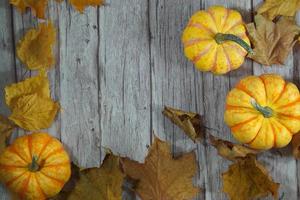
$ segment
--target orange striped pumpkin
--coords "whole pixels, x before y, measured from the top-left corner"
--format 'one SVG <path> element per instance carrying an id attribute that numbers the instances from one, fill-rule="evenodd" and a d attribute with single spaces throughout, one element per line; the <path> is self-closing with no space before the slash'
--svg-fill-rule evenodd
<path id="1" fill-rule="evenodd" d="M 247 144 L 256 149 L 269 149 L 273 147 L 278 148 L 283 147 L 289 144 L 294 134 L 300 131 L 300 95 L 297 86 L 290 82 L 286 82 L 281 76 L 273 74 L 266 74 L 259 76 L 249 76 L 241 80 L 229 93 L 226 100 L 225 120 L 226 124 L 230 127 L 234 137 L 242 143 Z"/>
<path id="2" fill-rule="evenodd" d="M 32 200 L 42 200 L 58 194 L 71 175 L 71 168 L 69 156 L 64 149 L 62 144 L 56 139 L 45 133 L 34 133 L 34 134 L 23 136 L 18 138 L 0 154 L 0 179 L 10 190 L 18 195 L 21 199 Z"/>
<path id="3" fill-rule="evenodd" d="M 252 50 L 250 46 L 250 42 L 246 34 L 246 30 L 240 13 L 234 10 L 224 8 L 223 6 L 212 6 L 207 11 L 201 10 L 194 14 L 189 21 L 187 26 L 184 31 L 182 37 L 182 42 L 184 46 L 184 52 L 187 58 L 195 64 L 196 68 L 202 71 L 210 71 L 216 74 L 224 74 L 232 70 L 239 68 L 243 63 L 247 52 L 252 53 Z"/>

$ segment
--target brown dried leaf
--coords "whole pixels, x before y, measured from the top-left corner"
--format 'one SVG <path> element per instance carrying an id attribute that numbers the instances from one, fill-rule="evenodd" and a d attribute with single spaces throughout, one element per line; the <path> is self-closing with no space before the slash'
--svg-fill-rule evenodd
<path id="1" fill-rule="evenodd" d="M 53 101 L 51 98 L 43 98 L 36 94 L 31 94 L 29 95 L 25 95 L 19 98 L 15 102 L 12 106 L 12 113 L 9 117 L 15 124 L 22 128 L 26 130 L 33 131 L 42 129 L 49 128 L 53 122 L 56 115 L 60 107 L 58 103 Z"/>
<path id="2" fill-rule="evenodd" d="M 296 159 L 300 159 L 300 133 L 298 133 L 294 135 L 292 139 L 293 154 Z"/>
<path id="3" fill-rule="evenodd" d="M 251 23 L 247 25 L 247 29 L 250 37 L 251 42 L 254 46 L 254 55 L 249 54 L 250 58 L 259 63 L 269 66 L 273 64 L 281 64 L 283 65 L 288 56 L 292 49 L 296 41 L 295 36 L 300 33 L 300 28 L 296 24 L 294 19 L 285 18 L 285 17 L 279 19 L 277 23 L 272 22 L 261 15 L 255 15 L 255 23 Z"/>
<path id="4" fill-rule="evenodd" d="M 7 142 L 7 140 L 10 136 L 15 128 L 15 125 L 11 124 L 13 123 L 11 122 L 5 117 L 1 115 L 0 116 L 0 152 L 4 149 L 5 149 Z"/>
<path id="5" fill-rule="evenodd" d="M 17 50 L 17 54 L 19 59 L 25 64 L 27 68 L 31 70 L 44 69 L 50 68 L 54 63 L 54 57 L 52 48 L 55 43 L 56 39 L 56 31 L 52 23 L 51 22 L 47 23 L 43 23 L 39 25 L 37 29 L 30 29 L 21 40 L 18 45 Z"/>
<path id="6" fill-rule="evenodd" d="M 193 177 L 196 173 L 197 170 L 196 157 L 194 152 L 187 153 L 177 159 L 173 159 L 172 155 L 170 151 L 170 147 L 167 143 L 156 138 L 150 149 L 143 165 L 139 163 L 128 159 L 122 159 L 122 163 L 124 171 L 129 177 L 138 181 L 137 185 L 135 188 L 136 193 L 144 200 L 176 200 L 191 199 L 196 196 L 199 191 L 199 189 L 193 186 Z"/>
<path id="7" fill-rule="evenodd" d="M 82 13 L 83 13 L 83 12 L 85 8 L 85 7 L 90 6 L 100 6 L 104 4 L 104 0 L 69 0 L 70 4 L 72 4 L 76 9 L 77 10 Z"/>
<path id="8" fill-rule="evenodd" d="M 296 12 L 296 11 L 300 9 L 300 1 L 298 0 L 265 0 L 265 1 L 261 7 L 260 6 L 257 12 L 259 13 L 257 14 L 262 14 L 266 16 L 268 19 L 273 20 L 275 17 L 280 16 L 286 16 L 291 17 L 295 16 Z"/>
<path id="9" fill-rule="evenodd" d="M 85 199 L 92 200 L 122 200 L 122 186 L 125 176 L 122 172 L 119 165 L 119 157 L 109 154 L 108 154 L 104 160 L 100 168 L 93 168 L 80 170 L 78 167 L 74 170 L 78 171 L 79 177 L 76 181 L 75 186 L 72 190 L 68 191 L 64 191 L 54 198 L 54 200 L 81 200 Z"/>
<path id="10" fill-rule="evenodd" d="M 25 12 L 26 8 L 31 8 L 35 16 L 36 16 L 43 19 L 45 18 L 45 8 L 47 7 L 48 1 L 48 0 L 14 0 L 10 0 L 10 3 L 15 6 L 19 9 L 21 13 Z"/>
<path id="11" fill-rule="evenodd" d="M 250 154 L 258 154 L 259 152 L 259 151 L 246 147 L 242 145 L 231 143 L 231 142 L 219 139 L 211 135 L 210 136 L 210 142 L 217 150 L 219 155 L 229 160 L 234 161 L 239 158 L 241 158 L 245 157 Z"/>
<path id="12" fill-rule="evenodd" d="M 254 158 L 256 157 L 252 155 L 246 157 L 242 159 L 238 159 L 234 164 L 230 165 L 228 171 L 222 174 L 223 184 L 223 191 L 228 194 L 231 200 L 250 200 L 268 196 L 271 193 L 276 200 L 278 198 L 278 194 L 279 184 L 274 182 L 268 174 L 267 170 Z"/>
<path id="13" fill-rule="evenodd" d="M 165 116 L 169 119 L 180 128 L 195 142 L 203 138 L 203 136 L 202 119 L 200 115 L 196 113 L 188 112 L 173 108 L 165 106 L 165 107 L 162 113 Z"/>

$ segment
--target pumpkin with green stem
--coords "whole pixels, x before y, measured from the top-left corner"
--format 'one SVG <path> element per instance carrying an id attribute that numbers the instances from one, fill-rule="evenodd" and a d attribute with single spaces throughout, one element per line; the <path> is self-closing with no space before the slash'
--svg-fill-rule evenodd
<path id="1" fill-rule="evenodd" d="M 13 192 L 17 194 L 21 199 L 32 200 L 42 200 L 54 196 L 59 193 L 62 188 L 69 178 L 70 178 L 71 172 L 70 158 L 64 149 L 62 144 L 56 139 L 45 133 L 33 133 L 33 134 L 20 137 L 15 140 L 12 145 L 4 149 L 0 156 L 0 181 L 4 184 Z"/>
<path id="2" fill-rule="evenodd" d="M 195 64 L 196 68 L 202 71 L 210 71 L 216 74 L 224 74 L 232 70 L 239 68 L 243 63 L 246 55 L 253 52 L 250 46 L 250 42 L 246 34 L 246 30 L 241 16 L 239 12 L 220 6 L 211 6 L 207 11 L 203 10 L 196 12 L 189 21 L 187 26 L 184 31 L 182 37 L 182 42 L 184 46 L 184 52 L 187 58 Z"/>

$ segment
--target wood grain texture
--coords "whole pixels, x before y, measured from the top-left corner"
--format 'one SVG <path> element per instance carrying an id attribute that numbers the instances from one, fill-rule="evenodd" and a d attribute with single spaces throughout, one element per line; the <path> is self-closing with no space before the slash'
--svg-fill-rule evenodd
<path id="1" fill-rule="evenodd" d="M 102 135 L 102 146 L 111 149 L 113 152 L 142 162 L 147 152 L 147 147 L 150 143 L 151 126 L 150 113 L 151 108 L 150 105 L 151 100 L 149 38 L 148 0 L 108 0 L 105 7 L 100 9 L 99 23 L 100 31 L 99 71 L 100 87 L 100 94 L 99 98 L 100 110 L 100 123 Z"/>
<path id="2" fill-rule="evenodd" d="M 9 110 L 5 103 L 4 98 L 4 89 L 6 85 L 15 82 L 15 58 L 13 53 L 14 51 L 14 42 L 12 22 L 12 14 L 9 3 L 6 1 L 0 1 L 0 58 L 0 114 L 7 116 L 9 115 Z M 9 200 L 10 198 L 8 191 L 3 187 L 5 186 L 0 185 L 0 200 Z"/>
<path id="3" fill-rule="evenodd" d="M 60 97 L 59 99 L 62 107 L 61 116 L 61 140 L 65 145 L 71 154 L 74 162 L 83 167 L 100 166 L 101 136 L 99 122 L 99 105 L 98 98 L 99 94 L 98 81 L 98 51 L 99 43 L 98 20 L 97 8 L 90 8 L 86 9 L 85 14 L 81 14 L 74 10 L 67 2 L 63 2 L 58 13 L 59 17 L 58 28 L 59 26 L 59 64 Z"/>

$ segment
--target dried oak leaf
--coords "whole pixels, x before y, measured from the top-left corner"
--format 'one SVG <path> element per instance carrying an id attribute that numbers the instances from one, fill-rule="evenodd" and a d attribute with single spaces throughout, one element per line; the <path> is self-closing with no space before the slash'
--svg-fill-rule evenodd
<path id="1" fill-rule="evenodd" d="M 234 161 L 239 158 L 241 158 L 245 157 L 250 154 L 257 154 L 260 152 L 242 145 L 231 143 L 231 142 L 219 139 L 211 135 L 210 136 L 210 142 L 217 150 L 219 155 L 229 160 Z"/>
<path id="2" fill-rule="evenodd" d="M 14 101 L 15 101 L 20 97 L 25 95 L 37 93 L 40 97 L 44 97 L 48 98 L 50 97 L 49 80 L 48 80 L 46 72 L 42 69 L 37 76 L 29 78 L 21 82 L 5 87 L 5 100 L 7 105 L 11 108 Z"/>
<path id="3" fill-rule="evenodd" d="M 133 161 L 126 158 L 122 160 L 122 165 L 125 173 L 131 178 L 138 181 L 134 191 L 144 200 L 176 200 L 191 199 L 196 196 L 200 189 L 193 186 L 193 177 L 197 170 L 196 158 L 194 152 L 187 153 L 177 159 L 173 159 L 172 155 L 170 151 L 170 147 L 167 143 L 156 138 L 150 149 L 144 164 Z"/>
<path id="4" fill-rule="evenodd" d="M 223 191 L 228 194 L 231 200 L 250 200 L 259 198 L 267 196 L 271 193 L 276 200 L 278 198 L 278 194 L 279 184 L 274 182 L 268 174 L 267 170 L 257 161 L 253 155 L 251 155 L 244 158 L 238 160 L 234 164 L 230 165 L 228 171 L 222 174 L 223 184 Z"/>
<path id="5" fill-rule="evenodd" d="M 19 9 L 21 13 L 25 12 L 26 8 L 31 8 L 35 16 L 37 16 L 39 18 L 44 19 L 45 17 L 45 9 L 48 3 L 48 0 L 14 0 L 10 0 L 10 3 Z"/>
<path id="6" fill-rule="evenodd" d="M 54 57 L 52 48 L 56 40 L 56 31 L 52 23 L 51 22 L 47 23 L 40 23 L 37 29 L 30 29 L 20 41 L 17 48 L 17 55 L 20 60 L 25 64 L 27 68 L 31 70 L 44 69 L 50 68 L 54 63 Z"/>
<path id="7" fill-rule="evenodd" d="M 247 29 L 252 43 L 254 46 L 254 54 L 248 56 L 255 61 L 264 65 L 281 64 L 283 65 L 285 61 L 293 47 L 296 41 L 295 36 L 300 33 L 300 29 L 295 23 L 294 19 L 285 18 L 285 17 L 279 19 L 277 23 L 272 22 L 261 15 L 255 15 L 255 24 L 251 23 L 247 25 Z"/>
<path id="8" fill-rule="evenodd" d="M 122 186 L 125 176 L 122 172 L 119 165 L 119 157 L 109 154 L 108 154 L 104 160 L 102 166 L 99 168 L 93 168 L 80 170 L 79 174 L 79 178 L 75 184 L 75 186 L 70 192 L 66 192 L 61 194 L 57 197 L 53 198 L 55 199 L 80 200 L 84 199 L 93 200 L 122 200 Z"/>
<path id="9" fill-rule="evenodd" d="M 51 98 L 47 98 L 41 97 L 36 94 L 31 94 L 29 95 L 25 95 L 17 99 L 12 106 L 12 113 L 9 117 L 15 124 L 22 128 L 26 130 L 33 131 L 48 128 L 50 127 L 60 107 L 58 103 L 53 101 Z"/>
<path id="10" fill-rule="evenodd" d="M 300 133 L 298 133 L 294 135 L 292 139 L 292 142 L 293 154 L 296 159 L 299 159 L 300 157 Z"/>
<path id="11" fill-rule="evenodd" d="M 70 4 L 72 4 L 76 9 L 77 10 L 82 13 L 83 13 L 83 12 L 85 8 L 85 7 L 90 6 L 100 6 L 104 4 L 104 0 L 69 0 Z"/>
<path id="12" fill-rule="evenodd" d="M 266 16 L 268 19 L 273 20 L 275 17 L 280 16 L 287 16 L 291 17 L 295 16 L 296 12 L 300 9 L 300 1 L 298 0 L 265 0 L 265 1 L 261 7 L 260 6 L 257 12 L 259 13 L 257 14 L 262 14 Z"/>
<path id="13" fill-rule="evenodd" d="M 179 127 L 195 142 L 203 138 L 202 119 L 200 115 L 196 113 L 188 112 L 173 108 L 165 106 L 165 107 L 162 113 L 175 124 Z"/>
<path id="14" fill-rule="evenodd" d="M 7 145 L 7 140 L 10 136 L 15 128 L 15 125 L 5 117 L 1 115 L 0 116 L 0 152 L 7 146 L 6 143 Z"/>

